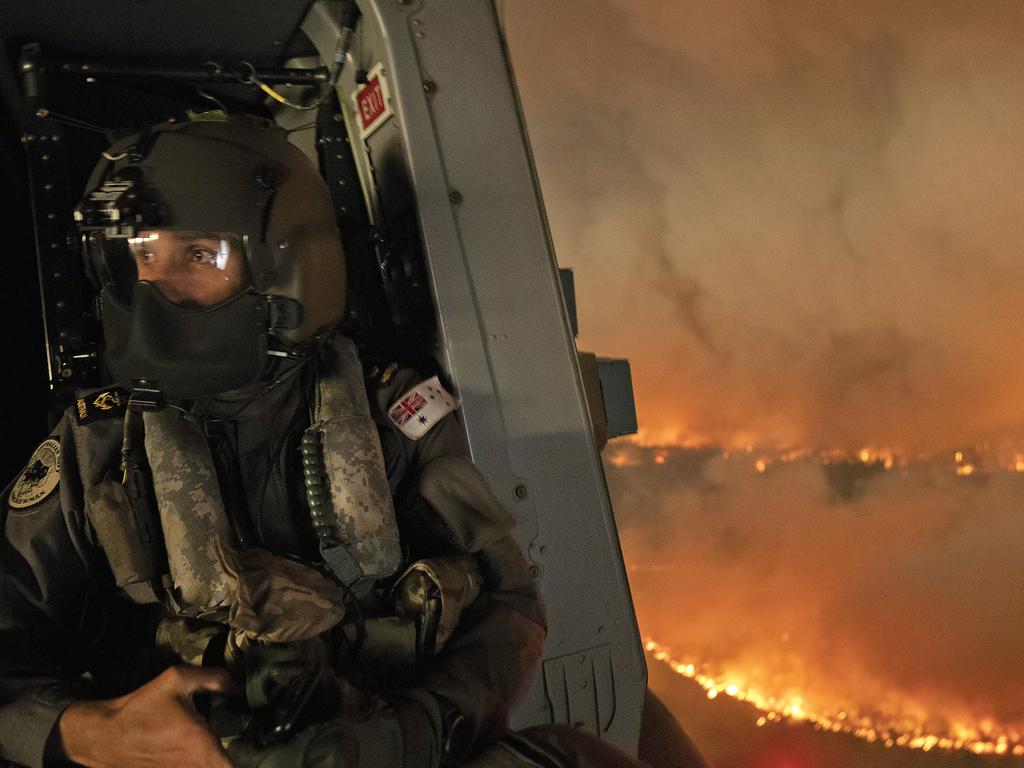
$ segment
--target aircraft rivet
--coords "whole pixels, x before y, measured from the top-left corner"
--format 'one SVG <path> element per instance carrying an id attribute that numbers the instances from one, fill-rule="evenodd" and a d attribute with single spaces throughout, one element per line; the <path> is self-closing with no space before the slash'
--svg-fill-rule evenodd
<path id="1" fill-rule="evenodd" d="M 462 193 L 455 189 L 451 189 L 448 193 L 448 198 L 451 203 L 456 204 L 461 203 L 463 199 Z"/>
<path id="2" fill-rule="evenodd" d="M 423 81 L 422 86 L 424 92 L 429 93 L 433 93 L 437 91 L 437 85 L 435 81 L 429 79 Z"/>
<path id="3" fill-rule="evenodd" d="M 514 493 L 516 497 L 521 500 L 527 499 L 528 493 L 527 487 L 524 484 L 520 484 L 516 486 Z"/>

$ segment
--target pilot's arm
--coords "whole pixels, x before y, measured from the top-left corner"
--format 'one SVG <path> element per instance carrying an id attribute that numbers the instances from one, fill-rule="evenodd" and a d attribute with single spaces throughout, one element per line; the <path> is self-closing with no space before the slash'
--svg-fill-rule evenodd
<path id="1" fill-rule="evenodd" d="M 467 458 L 462 430 L 452 413 L 417 440 L 410 440 L 392 423 L 387 423 L 381 434 L 389 478 L 403 478 L 398 493 L 402 536 L 432 541 L 449 550 L 474 555 L 483 578 L 482 593 L 463 616 L 453 636 L 420 677 L 418 687 L 441 702 L 445 729 L 451 725 L 454 717 L 462 720 L 448 760 L 454 760 L 484 736 L 505 724 L 510 710 L 526 689 L 542 655 L 546 624 L 540 598 L 524 557 L 510 533 L 515 521 L 493 496 L 482 477 Z M 401 370 L 378 393 L 377 402 L 383 412 L 420 379 L 413 371 Z"/>
<path id="2" fill-rule="evenodd" d="M 98 700 L 82 678 L 95 643 L 104 634 L 132 635 L 131 626 L 103 627 L 101 606 L 113 595 L 113 579 L 85 518 L 79 469 L 90 465 L 76 454 L 67 417 L 44 443 L 0 498 L 0 758 L 31 768 L 41 768 L 52 759 L 68 759 L 79 765 L 118 768 L 143 765 L 185 768 L 229 768 L 220 744 L 196 715 L 191 696 L 199 692 L 229 692 L 233 686 L 225 670 L 173 667 L 140 688 L 115 699 Z M 119 421 L 93 425 L 98 429 L 119 428 Z"/>
<path id="3" fill-rule="evenodd" d="M 4 491 L 0 504 L 0 757 L 29 766 L 41 766 L 46 741 L 63 710 L 84 692 L 69 674 L 79 644 L 86 586 L 92 574 L 93 546 L 86 535 L 73 446 L 60 425 L 55 434 L 41 445 L 27 465 Z M 59 454 L 60 467 L 54 465 L 54 456 Z"/>

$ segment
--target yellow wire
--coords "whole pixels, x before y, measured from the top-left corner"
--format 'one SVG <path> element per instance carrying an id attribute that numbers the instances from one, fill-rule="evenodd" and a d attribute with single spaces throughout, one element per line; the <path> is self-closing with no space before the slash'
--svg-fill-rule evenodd
<path id="1" fill-rule="evenodd" d="M 286 99 L 264 83 L 259 81 L 255 81 L 261 90 L 277 101 L 283 104 L 287 104 Z"/>

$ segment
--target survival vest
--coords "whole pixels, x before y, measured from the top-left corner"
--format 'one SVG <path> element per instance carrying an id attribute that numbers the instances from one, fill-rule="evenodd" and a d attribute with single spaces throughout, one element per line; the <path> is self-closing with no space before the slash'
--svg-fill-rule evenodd
<path id="1" fill-rule="evenodd" d="M 227 620 L 240 594 L 239 573 L 233 562 L 234 533 L 221 496 L 214 465 L 199 420 L 173 407 L 142 413 L 145 453 L 148 460 L 154 509 L 147 508 L 146 483 L 137 482 L 130 465 L 122 478 L 83 475 L 86 511 L 119 586 L 136 602 L 162 602 L 179 615 Z M 323 559 L 346 587 L 353 588 L 391 576 L 402 564 L 399 534 L 375 424 L 371 418 L 358 357 L 352 341 L 341 336 L 329 348 L 318 379 L 313 421 L 302 439 L 303 465 L 311 512 Z M 109 421 L 101 425 L 79 424 L 74 428 L 78 454 L 113 465 L 119 446 L 112 439 L 116 433 Z M 125 434 L 137 412 L 122 416 Z M 282 570 L 292 572 L 297 564 L 290 560 Z"/>

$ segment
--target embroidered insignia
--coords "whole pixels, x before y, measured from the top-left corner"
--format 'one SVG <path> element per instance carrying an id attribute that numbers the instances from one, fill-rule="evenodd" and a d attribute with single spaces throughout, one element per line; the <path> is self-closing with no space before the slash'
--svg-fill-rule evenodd
<path id="1" fill-rule="evenodd" d="M 75 416 L 79 425 L 87 424 L 100 419 L 123 415 L 128 404 L 129 397 L 126 391 L 117 386 L 80 395 L 75 402 Z"/>
<path id="2" fill-rule="evenodd" d="M 388 417 L 406 436 L 413 440 L 419 439 L 441 420 L 459 407 L 459 402 L 440 385 L 439 378 L 435 376 L 420 383 L 402 395 L 388 410 Z"/>
<path id="3" fill-rule="evenodd" d="M 49 497 L 59 485 L 61 448 L 58 440 L 49 437 L 37 448 L 8 495 L 8 504 L 11 510 L 25 509 L 34 506 Z"/>
<path id="4" fill-rule="evenodd" d="M 378 381 L 381 386 L 385 386 L 389 384 L 399 367 L 396 363 L 391 363 L 380 375 Z"/>

